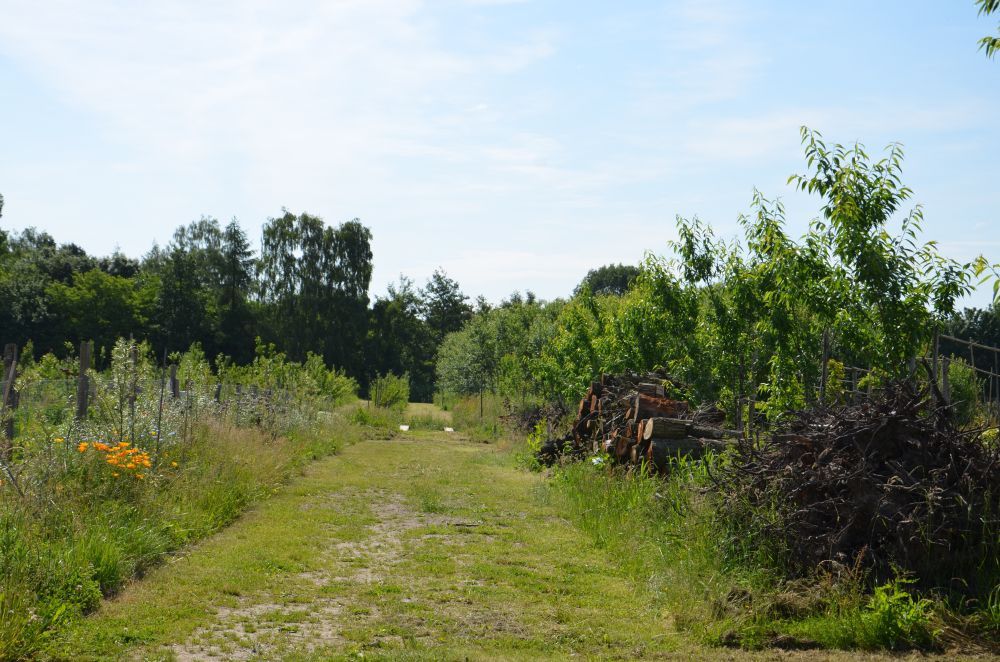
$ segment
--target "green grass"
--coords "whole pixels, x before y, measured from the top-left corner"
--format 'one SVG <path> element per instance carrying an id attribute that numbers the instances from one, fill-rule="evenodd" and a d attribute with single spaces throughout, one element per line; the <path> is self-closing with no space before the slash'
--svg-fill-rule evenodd
<path id="1" fill-rule="evenodd" d="M 315 659 L 362 654 L 366 657 L 401 659 L 565 658 L 572 655 L 632 657 L 645 654 L 668 654 L 685 646 L 669 627 L 669 618 L 655 609 L 621 569 L 609 565 L 603 551 L 563 518 L 539 476 L 516 470 L 494 448 L 437 433 L 419 433 L 416 437 L 358 443 L 309 467 L 304 475 L 231 526 L 169 564 L 157 568 L 90 617 L 76 620 L 46 653 L 61 660 L 114 657 L 124 652 L 158 660 L 204 652 L 231 656 L 256 650 L 265 659 Z"/>
<path id="2" fill-rule="evenodd" d="M 444 411 L 429 403 L 410 403 L 402 410 L 383 407 L 373 407 L 364 399 L 355 404 L 342 410 L 343 415 L 352 423 L 359 426 L 374 429 L 385 435 L 394 436 L 400 431 L 399 425 L 407 425 L 412 430 L 440 431 L 453 425 L 451 412 Z"/>
<path id="3" fill-rule="evenodd" d="M 811 578 L 785 581 L 776 560 L 765 550 L 749 548 L 716 515 L 713 492 L 704 462 L 680 461 L 666 478 L 581 461 L 557 469 L 550 486 L 572 520 L 624 568 L 634 581 L 645 586 L 663 606 L 676 614 L 675 625 L 700 643 L 758 649 L 774 645 L 850 650 L 941 650 L 951 646 L 996 648 L 1000 640 L 996 627 L 1000 589 L 983 609 L 965 616 L 941 600 L 919 599 L 910 593 L 910 582 L 898 579 L 867 594 L 860 577 L 848 570 L 836 575 L 818 572 Z"/>
<path id="4" fill-rule="evenodd" d="M 109 474 L 97 482 L 86 473 L 62 472 L 23 501 L 8 492 L 0 507 L 0 660 L 27 657 L 57 634 L 60 627 L 97 607 L 102 597 L 114 595 L 133 578 L 142 575 L 161 562 L 165 555 L 228 525 L 251 505 L 274 492 L 304 464 L 335 451 L 359 432 L 343 426 L 339 433 L 325 426 L 289 430 L 286 435 L 276 437 L 262 431 L 212 423 L 200 426 L 189 443 L 177 449 L 177 455 L 164 459 L 163 469 L 143 482 L 112 480 Z"/>
<path id="5" fill-rule="evenodd" d="M 773 654 L 704 647 L 686 620 L 712 611 L 711 599 L 727 582 L 679 585 L 694 572 L 718 567 L 708 551 L 713 541 L 676 559 L 661 557 L 639 522 L 669 496 L 646 477 L 619 493 L 597 473 L 569 475 L 553 486 L 544 476 L 515 468 L 511 453 L 454 435 L 420 430 L 394 439 L 362 441 L 305 468 L 303 474 L 227 528 L 156 569 L 88 617 L 75 619 L 44 651 L 50 659 L 172 659 L 199 656 L 303 660 L 371 658 L 401 660 L 526 659 L 695 659 L 772 658 Z M 587 509 L 603 491 L 618 514 L 614 525 Z M 593 487 L 585 500 L 572 504 L 570 487 L 576 479 Z M 855 654 L 812 653 L 809 659 L 856 659 Z M 670 606 L 685 599 L 684 610 Z"/>

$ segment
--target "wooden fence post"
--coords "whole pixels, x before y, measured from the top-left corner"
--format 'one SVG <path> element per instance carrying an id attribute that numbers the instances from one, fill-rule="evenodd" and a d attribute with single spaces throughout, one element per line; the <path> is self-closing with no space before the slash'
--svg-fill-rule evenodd
<path id="1" fill-rule="evenodd" d="M 950 405 L 951 401 L 950 381 L 949 372 L 951 360 L 950 356 L 945 356 L 942 360 L 942 394 L 945 401 L 944 405 Z"/>
<path id="2" fill-rule="evenodd" d="M 819 392 L 820 403 L 825 404 L 828 375 L 828 367 L 830 347 L 830 337 L 828 329 L 824 329 L 822 339 L 822 351 L 821 378 Z"/>
<path id="3" fill-rule="evenodd" d="M 931 366 L 932 380 L 936 389 L 939 385 L 939 381 L 938 377 L 939 373 L 938 368 L 939 346 L 939 337 L 938 332 L 935 332 L 932 343 L 932 357 Z"/>
<path id="4" fill-rule="evenodd" d="M 171 397 L 174 399 L 178 399 L 180 397 L 179 382 L 177 378 L 177 365 L 170 365 L 169 377 Z"/>
<path id="5" fill-rule="evenodd" d="M 130 390 L 128 398 L 130 415 L 130 441 L 134 443 L 135 438 L 136 405 L 138 390 L 138 347 L 133 343 L 130 349 Z"/>
<path id="6" fill-rule="evenodd" d="M 1000 399 L 1000 379 L 997 375 L 1000 375 L 1000 370 L 997 370 L 997 352 L 993 352 L 993 374 L 990 375 L 990 405 L 994 404 L 994 401 Z"/>
<path id="7" fill-rule="evenodd" d="M 0 458 L 7 462 L 12 458 L 13 442 L 15 432 L 14 419 L 19 399 L 15 384 L 17 373 L 17 346 L 11 343 L 6 345 L 4 349 L 3 390 L 3 399 L 0 411 L 4 416 L 4 427 L 3 438 L 0 442 Z"/>
<path id="8" fill-rule="evenodd" d="M 78 375 L 76 405 L 77 403 L 76 416 L 76 420 L 84 420 L 87 416 L 89 405 L 89 378 L 87 374 L 90 365 L 91 359 L 92 346 L 90 342 L 84 341 L 80 343 L 79 366 L 79 371 Z"/>
<path id="9" fill-rule="evenodd" d="M 0 439 L 0 466 L 20 496 L 24 498 L 24 493 L 17 480 L 9 464 L 13 455 L 14 415 L 18 402 L 18 395 L 14 386 L 17 373 L 17 347 L 13 344 L 5 345 L 2 399 L 0 406 L 0 414 L 10 413 L 9 419 L 5 420 L 4 433 Z"/>
<path id="10" fill-rule="evenodd" d="M 746 389 L 748 392 L 747 413 L 746 418 L 743 422 L 743 436 L 748 439 L 755 434 L 756 426 L 756 402 L 758 383 L 758 373 L 759 349 L 755 347 L 753 352 L 749 369 L 749 383 Z"/>

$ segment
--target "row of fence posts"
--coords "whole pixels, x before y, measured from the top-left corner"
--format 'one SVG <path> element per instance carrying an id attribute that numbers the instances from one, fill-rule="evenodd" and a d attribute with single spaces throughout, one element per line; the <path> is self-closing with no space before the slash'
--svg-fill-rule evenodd
<path id="1" fill-rule="evenodd" d="M 17 408 L 19 400 L 19 395 L 15 387 L 15 381 L 17 373 L 17 345 L 11 343 L 4 346 L 3 381 L 2 406 L 0 406 L 0 417 L 3 421 L 3 434 L 0 443 L 0 457 L 6 466 L 10 461 L 12 455 L 14 434 L 14 412 Z"/>
<path id="2" fill-rule="evenodd" d="M 981 388 L 977 389 L 979 396 L 984 397 L 989 405 L 987 409 L 990 416 L 995 419 L 1000 419 L 1000 348 L 990 346 L 944 334 L 935 334 L 932 350 L 932 373 L 936 381 L 940 386 L 941 396 L 950 404 L 952 394 L 949 373 L 949 368 L 952 360 L 950 355 L 941 356 L 940 345 L 942 339 L 954 345 L 959 345 L 967 347 L 969 356 L 968 364 L 977 380 L 985 380 Z M 977 349 L 981 352 L 989 352 L 992 356 L 992 367 L 982 368 L 977 365 L 976 354 Z M 940 360 L 940 381 L 938 381 L 938 371 L 937 366 Z M 991 363 L 987 359 L 987 367 Z"/>
<path id="3" fill-rule="evenodd" d="M 993 419 L 1000 419 L 1000 348 L 993 347 L 935 332 L 929 357 L 920 359 L 929 370 L 931 379 L 937 388 L 937 395 L 946 405 L 952 403 L 952 390 L 950 370 L 953 359 L 950 354 L 942 354 L 940 347 L 942 339 L 968 348 L 970 365 L 977 377 L 986 380 L 980 393 L 990 405 L 988 412 Z M 739 382 L 736 398 L 735 427 L 747 434 L 752 433 L 753 415 L 744 421 L 743 407 L 747 406 L 751 414 L 754 409 L 754 389 L 750 387 L 750 396 L 746 396 L 746 367 L 741 363 L 738 376 Z M 861 367 L 845 366 L 845 390 L 851 403 L 857 403 L 861 397 L 871 393 L 871 384 L 864 392 L 860 387 L 863 377 L 871 371 Z M 822 337 L 822 350 L 818 396 L 820 403 L 826 403 L 832 340 L 829 330 L 824 330 Z M 993 370 L 987 370 L 976 365 L 976 349 L 993 353 Z M 918 360 L 912 357 L 908 363 L 908 373 L 913 377 L 918 369 Z M 756 364 L 756 354 L 753 360 Z"/>
<path id="4" fill-rule="evenodd" d="M 978 392 L 996 411 L 990 411 L 991 417 L 1000 414 L 1000 371 L 997 366 L 1000 362 L 1000 349 L 936 332 L 931 343 L 930 356 L 920 359 L 929 372 L 929 376 L 937 391 L 935 395 L 941 399 L 943 405 L 949 406 L 952 402 L 951 365 L 954 357 L 949 353 L 941 353 L 941 340 L 968 347 L 969 353 L 969 365 L 978 379 L 986 379 Z M 845 366 L 849 383 L 849 392 L 853 402 L 861 392 L 858 387 L 861 377 L 870 371 L 863 368 Z M 828 374 L 826 368 L 829 358 L 829 336 L 824 332 L 823 366 L 820 398 L 823 402 Z M 975 348 L 993 353 L 993 370 L 987 370 L 976 366 Z M 918 369 L 918 358 L 911 358 L 908 362 L 908 375 L 915 376 Z"/>
<path id="5" fill-rule="evenodd" d="M 20 401 L 20 395 L 16 387 L 16 381 L 19 374 L 19 358 L 17 344 L 9 343 L 4 346 L 3 361 L 3 373 L 0 377 L 2 400 L 0 404 L 0 420 L 2 427 L 0 434 L 0 470 L 17 490 L 22 493 L 11 466 L 16 432 L 15 420 Z M 76 384 L 74 417 L 78 421 L 86 420 L 91 404 L 91 383 L 90 368 L 94 354 L 93 341 L 83 341 L 80 345 Z M 182 393 L 177 373 L 178 365 L 170 365 L 161 372 L 158 414 L 156 450 L 158 455 L 165 395 L 169 391 L 169 397 L 174 400 L 181 398 Z M 136 402 L 140 390 L 138 382 L 138 349 L 133 347 L 130 354 L 131 379 L 127 399 L 131 427 L 130 434 L 133 439 L 135 434 Z M 219 381 L 214 388 L 214 400 L 221 405 L 223 396 L 223 385 Z M 235 397 L 238 404 L 243 397 L 245 388 L 240 384 L 235 384 Z M 248 392 L 255 400 L 261 392 L 256 386 L 250 386 Z M 271 388 L 262 391 L 270 401 L 274 394 Z M 188 379 L 184 389 L 189 395 L 192 391 L 192 383 Z"/>
<path id="6" fill-rule="evenodd" d="M 16 344 L 10 343 L 4 346 L 2 405 L 0 409 L 0 416 L 3 422 L 3 433 L 0 437 L 0 459 L 10 461 L 15 433 L 15 413 L 18 408 L 20 399 L 16 386 L 16 381 L 18 374 L 18 349 Z M 77 421 L 87 419 L 90 406 L 91 377 L 89 373 L 93 355 L 93 341 L 84 341 L 80 345 L 75 401 L 75 417 Z M 128 402 L 131 417 L 134 422 L 137 396 L 139 390 L 137 369 L 138 357 L 138 349 L 133 349 L 130 356 L 132 371 L 132 379 Z M 181 394 L 176 365 L 170 365 L 168 371 L 167 382 L 172 399 L 178 399 Z M 221 384 L 216 387 L 215 397 L 218 402 L 221 395 Z M 161 396 L 160 409 L 164 405 Z"/>

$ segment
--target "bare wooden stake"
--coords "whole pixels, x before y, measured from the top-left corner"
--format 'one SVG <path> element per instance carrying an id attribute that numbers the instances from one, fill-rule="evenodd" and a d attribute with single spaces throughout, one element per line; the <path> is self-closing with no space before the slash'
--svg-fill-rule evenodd
<path id="1" fill-rule="evenodd" d="M 77 404 L 76 415 L 77 420 L 85 420 L 87 416 L 89 407 L 89 381 L 88 372 L 91 360 L 92 348 L 92 343 L 84 341 L 80 344 L 79 365 L 76 404 Z"/>
<path id="2" fill-rule="evenodd" d="M 164 403 L 165 389 L 165 370 L 167 355 L 167 350 L 165 346 L 163 353 L 163 357 L 160 368 L 160 389 L 158 410 L 157 414 L 156 435 L 156 442 L 153 462 L 157 465 L 159 460 L 162 436 L 162 419 Z"/>
<path id="3" fill-rule="evenodd" d="M 0 414 L 3 418 L 4 427 L 3 438 L 0 442 L 0 459 L 9 462 L 12 456 L 13 448 L 13 442 L 15 431 L 14 420 L 19 398 L 15 385 L 17 374 L 17 346 L 12 343 L 6 345 L 4 349 L 3 394 L 2 406 L 0 406 Z"/>
<path id="4" fill-rule="evenodd" d="M 138 390 L 138 349 L 133 340 L 130 350 L 130 371 L 131 379 L 128 399 L 130 416 L 130 441 L 135 444 L 136 405 Z"/>
<path id="5" fill-rule="evenodd" d="M 735 427 L 739 430 L 743 431 L 743 409 L 746 374 L 745 365 L 741 356 L 738 374 L 738 385 L 737 392 L 734 399 L 735 410 L 733 419 Z"/>
<path id="6" fill-rule="evenodd" d="M 830 335 L 828 329 L 824 329 L 822 339 L 823 345 L 822 349 L 821 378 L 819 392 L 820 403 L 825 404 L 827 382 L 828 378 L 828 367 L 830 348 Z"/>
<path id="7" fill-rule="evenodd" d="M 950 380 L 950 375 L 949 377 L 951 359 L 948 355 L 942 358 L 942 394 L 945 401 L 944 405 L 950 405 L 951 401 Z"/>
<path id="8" fill-rule="evenodd" d="M 932 342 L 932 352 L 930 368 L 930 376 L 935 390 L 939 390 L 940 386 L 939 375 L 939 335 L 937 331 L 935 331 Z"/>
<path id="9" fill-rule="evenodd" d="M 177 400 L 180 396 L 179 382 L 177 378 L 177 365 L 171 365 L 169 371 L 169 377 L 171 397 Z"/>

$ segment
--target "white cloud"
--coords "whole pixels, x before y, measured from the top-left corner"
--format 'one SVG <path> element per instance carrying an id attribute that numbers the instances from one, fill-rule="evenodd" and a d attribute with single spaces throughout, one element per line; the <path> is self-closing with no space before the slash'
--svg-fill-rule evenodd
<path id="1" fill-rule="evenodd" d="M 422 13 L 423 3 L 416 0 L 338 0 L 334 2 L 201 2 L 145 3 L 105 0 L 83 4 L 58 0 L 43 7 L 20 3 L 5 8 L 0 26 L 0 48 L 37 71 L 70 103 L 84 106 L 104 119 L 110 131 L 124 131 L 137 144 L 173 159 L 196 161 L 224 150 L 245 156 L 249 162 L 296 160 L 317 153 L 342 164 L 413 149 L 414 143 L 432 142 L 425 116 L 461 99 L 449 89 L 462 86 L 469 77 L 515 71 L 551 54 L 553 47 L 540 38 L 505 46 L 477 59 L 448 52 L 438 42 L 435 24 Z"/>
<path id="2" fill-rule="evenodd" d="M 778 195 L 788 171 L 801 165 L 798 126 L 809 124 L 834 140 L 863 139 L 873 151 L 907 133 L 993 124 L 987 108 L 967 99 L 862 99 L 845 88 L 834 108 L 825 95 L 843 81 L 797 85 L 785 80 L 773 26 L 761 25 L 761 5 L 744 0 L 677 0 L 642 3 L 586 3 L 566 9 L 551 2 L 516 8 L 523 0 L 231 0 L 140 3 L 123 0 L 24 2 L 0 0 L 0 56 L 16 62 L 37 83 L 106 134 L 90 142 L 109 154 L 25 152 L 0 164 L 11 222 L 20 223 L 19 209 L 47 209 L 50 218 L 78 217 L 95 227 L 81 236 L 112 236 L 134 254 L 200 213 L 238 214 L 249 227 L 285 205 L 323 215 L 332 223 L 358 215 L 376 232 L 376 292 L 402 269 L 417 278 L 442 262 L 471 292 L 539 283 L 574 284 L 585 270 L 603 262 L 638 259 L 646 248 L 661 249 L 675 211 L 725 224 L 746 208 L 752 185 Z M 972 132 L 948 136 L 957 154 L 981 144 L 980 136 Z M 0 144 L 8 145 L 12 125 L 0 123 Z M 984 191 L 982 209 L 996 197 Z"/>

